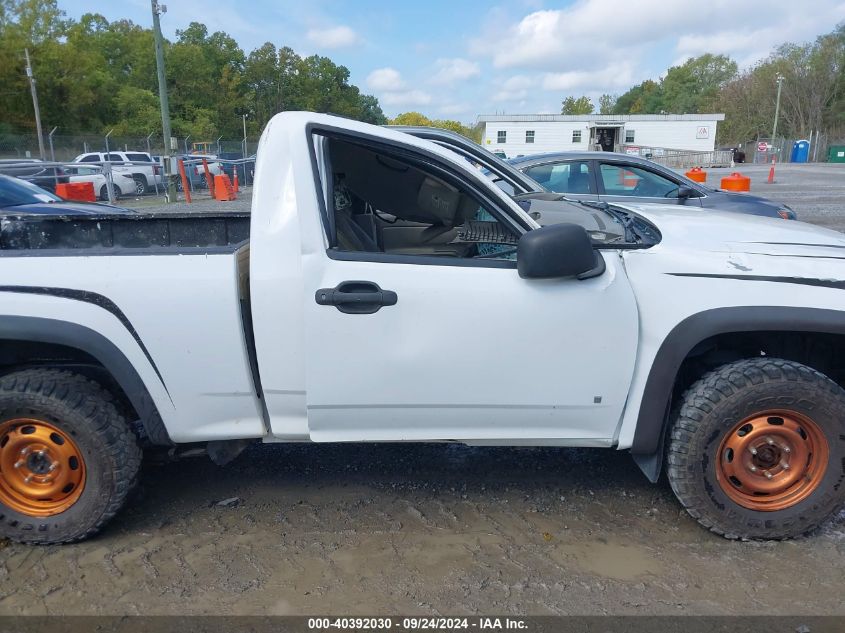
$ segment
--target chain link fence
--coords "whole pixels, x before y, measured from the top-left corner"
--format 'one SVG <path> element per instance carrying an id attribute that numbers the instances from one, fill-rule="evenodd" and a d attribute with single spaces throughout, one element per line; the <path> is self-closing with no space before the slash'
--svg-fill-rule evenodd
<path id="1" fill-rule="evenodd" d="M 147 152 L 154 156 L 165 154 L 163 139 L 160 134 L 145 136 L 119 136 L 111 135 L 107 140 L 104 135 L 88 134 L 70 135 L 44 134 L 44 160 L 63 162 L 71 161 L 80 154 L 91 152 L 120 151 L 134 151 Z M 178 154 L 189 154 L 194 153 L 219 155 L 224 153 L 232 155 L 237 154 L 239 158 L 247 158 L 256 152 L 258 137 L 247 137 L 246 142 L 246 154 L 244 154 L 244 139 L 213 136 L 211 139 L 184 137 L 177 138 L 177 149 L 173 151 Z M 0 159 L 26 158 L 41 158 L 37 134 L 0 134 Z"/>

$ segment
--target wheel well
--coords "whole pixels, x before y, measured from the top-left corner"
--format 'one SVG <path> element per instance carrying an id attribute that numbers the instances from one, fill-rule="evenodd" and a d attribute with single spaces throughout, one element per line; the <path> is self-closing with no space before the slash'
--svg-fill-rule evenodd
<path id="1" fill-rule="evenodd" d="M 0 341 L 0 375 L 4 375 L 17 371 L 39 367 L 45 367 L 69 370 L 84 376 L 98 383 L 113 396 L 115 405 L 131 424 L 133 431 L 142 442 L 147 441 L 147 432 L 138 412 L 120 384 L 103 364 L 90 354 L 79 349 L 59 344 L 6 339 Z"/>
<path id="2" fill-rule="evenodd" d="M 706 373 L 726 363 L 745 358 L 768 356 L 798 362 L 813 368 L 822 373 L 845 389 L 845 335 L 815 332 L 777 331 L 761 331 L 757 332 L 735 332 L 718 334 L 701 341 L 687 354 L 678 372 L 672 392 L 672 401 L 676 402 L 690 386 Z"/>
<path id="3" fill-rule="evenodd" d="M 828 309 L 760 306 L 736 307 L 711 309 L 691 315 L 682 321 L 666 336 L 657 352 L 644 387 L 630 449 L 632 456 L 649 479 L 656 482 L 661 470 L 663 457 L 662 453 L 671 411 L 686 389 L 703 375 L 716 367 L 735 360 L 765 356 L 777 357 L 805 364 L 826 375 L 839 385 L 845 386 L 845 322 L 842 311 Z"/>

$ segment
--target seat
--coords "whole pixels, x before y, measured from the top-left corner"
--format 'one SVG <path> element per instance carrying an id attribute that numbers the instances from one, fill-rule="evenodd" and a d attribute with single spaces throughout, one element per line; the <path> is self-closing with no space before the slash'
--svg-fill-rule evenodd
<path id="1" fill-rule="evenodd" d="M 351 210 L 347 209 L 343 209 L 335 211 L 335 220 L 338 244 L 342 249 L 347 251 L 368 252 L 380 252 L 381 250 L 378 245 L 367 232 L 367 231 L 357 224 L 352 216 Z"/>
<path id="2" fill-rule="evenodd" d="M 584 173 L 580 171 L 580 165 L 573 165 L 571 169 L 569 177 L 568 192 L 577 194 L 590 193 L 590 177 L 589 173 Z"/>

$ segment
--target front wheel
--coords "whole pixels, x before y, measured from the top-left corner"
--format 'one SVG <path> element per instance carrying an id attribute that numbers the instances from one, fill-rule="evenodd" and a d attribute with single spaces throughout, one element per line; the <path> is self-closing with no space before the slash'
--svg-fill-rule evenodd
<path id="1" fill-rule="evenodd" d="M 673 491 L 690 514 L 704 526 L 728 538 L 781 539 L 808 534 L 836 513 L 845 501 L 845 391 L 823 374 L 796 362 L 771 358 L 756 358 L 729 363 L 705 375 L 686 392 L 672 429 L 668 452 L 668 476 Z"/>
<path id="2" fill-rule="evenodd" d="M 141 454 L 135 436 L 102 387 L 82 376 L 68 371 L 51 369 L 30 369 L 6 375 L 0 381 L 0 536 L 23 543 L 44 544 L 73 542 L 92 536 L 120 509 L 135 483 L 140 466 Z"/>

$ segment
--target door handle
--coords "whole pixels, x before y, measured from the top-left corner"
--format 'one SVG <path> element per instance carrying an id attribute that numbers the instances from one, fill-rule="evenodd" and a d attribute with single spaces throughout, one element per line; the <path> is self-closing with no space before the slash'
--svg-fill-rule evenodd
<path id="1" fill-rule="evenodd" d="M 347 314 L 371 314 L 377 312 L 381 307 L 395 305 L 398 300 L 397 294 L 393 291 L 381 289 L 376 283 L 367 281 L 344 281 L 334 288 L 326 288 L 317 290 L 315 294 L 316 304 L 334 306 L 340 311 Z"/>

